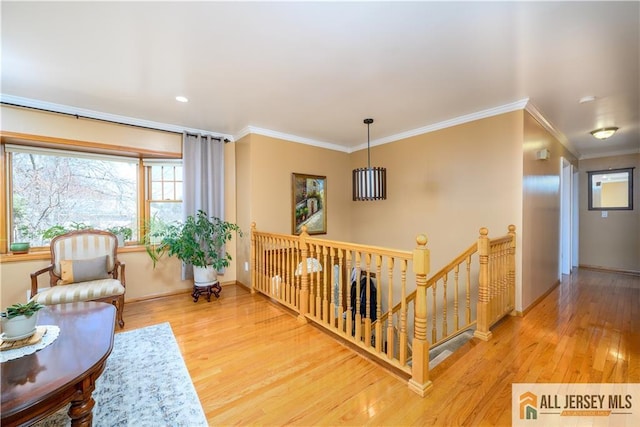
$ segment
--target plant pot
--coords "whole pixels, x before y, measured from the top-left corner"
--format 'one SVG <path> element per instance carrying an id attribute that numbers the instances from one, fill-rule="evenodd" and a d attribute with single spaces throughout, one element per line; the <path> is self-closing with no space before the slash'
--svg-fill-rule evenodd
<path id="1" fill-rule="evenodd" d="M 197 286 L 206 286 L 211 285 L 217 281 L 217 271 L 214 267 L 210 266 L 204 267 L 200 267 L 194 266 L 194 284 Z"/>
<path id="2" fill-rule="evenodd" d="M 5 339 L 22 339 L 30 336 L 35 333 L 38 315 L 36 313 L 29 317 L 21 315 L 8 319 L 4 318 L 2 321 L 2 326 Z"/>
<path id="3" fill-rule="evenodd" d="M 28 242 L 15 242 L 10 244 L 10 251 L 14 254 L 27 254 L 30 248 L 30 243 Z"/>

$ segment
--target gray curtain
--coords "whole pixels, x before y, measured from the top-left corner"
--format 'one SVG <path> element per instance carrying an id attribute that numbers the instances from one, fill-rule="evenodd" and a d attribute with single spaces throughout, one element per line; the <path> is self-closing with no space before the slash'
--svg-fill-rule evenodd
<path id="1" fill-rule="evenodd" d="M 213 138 L 209 135 L 196 135 L 184 133 L 183 138 L 183 218 L 197 214 L 198 210 L 202 210 L 210 216 L 214 216 L 224 220 L 224 142 Z M 182 280 L 193 278 L 193 269 L 191 265 L 183 265 L 182 274 Z"/>

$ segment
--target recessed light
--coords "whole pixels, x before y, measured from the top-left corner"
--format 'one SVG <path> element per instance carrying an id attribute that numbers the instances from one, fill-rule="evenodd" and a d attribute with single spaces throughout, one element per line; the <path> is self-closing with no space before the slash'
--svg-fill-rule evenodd
<path id="1" fill-rule="evenodd" d="M 589 95 L 590 96 L 585 96 L 579 99 L 579 104 L 591 102 L 595 100 L 596 98 L 595 96 Z"/>
<path id="2" fill-rule="evenodd" d="M 184 103 L 188 102 L 188 98 L 187 98 L 183 96 L 176 96 L 176 101 Z"/>

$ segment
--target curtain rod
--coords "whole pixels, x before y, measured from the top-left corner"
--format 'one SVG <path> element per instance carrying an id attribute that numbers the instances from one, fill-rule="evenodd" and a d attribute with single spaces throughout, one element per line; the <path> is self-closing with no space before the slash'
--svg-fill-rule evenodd
<path id="1" fill-rule="evenodd" d="M 198 136 L 198 134 L 186 131 L 180 132 L 173 131 L 146 126 L 121 122 L 102 118 L 97 118 L 80 115 L 76 113 L 70 113 L 57 111 L 39 107 L 27 106 L 4 101 L 0 101 L 0 104 L 17 107 L 24 108 L 53 113 L 66 115 L 74 117 L 77 119 L 81 118 L 86 119 L 100 121 L 139 128 L 173 133 L 180 134 L 186 133 L 187 135 Z M 230 140 L 226 138 L 211 136 L 212 139 L 226 143 L 230 142 Z"/>

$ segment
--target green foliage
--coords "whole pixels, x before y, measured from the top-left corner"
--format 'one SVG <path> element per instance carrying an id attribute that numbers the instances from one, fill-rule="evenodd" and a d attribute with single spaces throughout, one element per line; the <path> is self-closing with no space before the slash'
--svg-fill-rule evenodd
<path id="1" fill-rule="evenodd" d="M 132 230 L 130 227 L 126 226 L 115 226 L 107 228 L 107 230 L 116 235 L 121 235 L 123 236 L 125 241 L 128 241 L 132 239 Z"/>
<path id="2" fill-rule="evenodd" d="M 93 228 L 86 224 L 77 222 L 73 222 L 68 226 L 59 225 L 55 225 L 49 228 L 43 232 L 42 237 L 47 240 L 49 240 L 59 235 L 61 235 L 71 231 L 87 229 Z"/>
<path id="3" fill-rule="evenodd" d="M 7 308 L 6 312 L 0 313 L 0 316 L 4 318 L 11 319 L 18 316 L 23 315 L 27 317 L 30 317 L 40 309 L 41 309 L 45 306 L 33 300 L 25 304 L 18 303 L 11 306 Z"/>
<path id="4" fill-rule="evenodd" d="M 183 222 L 164 224 L 157 220 L 148 227 L 149 232 L 145 239 L 146 250 L 153 262 L 154 266 L 162 255 L 174 256 L 186 263 L 201 267 L 212 266 L 218 270 L 228 266 L 232 259 L 230 254 L 223 249 L 226 242 L 231 241 L 234 232 L 242 236 L 242 230 L 235 224 L 224 221 L 216 217 L 210 217 L 203 211 L 199 210 L 196 216 L 190 216 Z"/>

